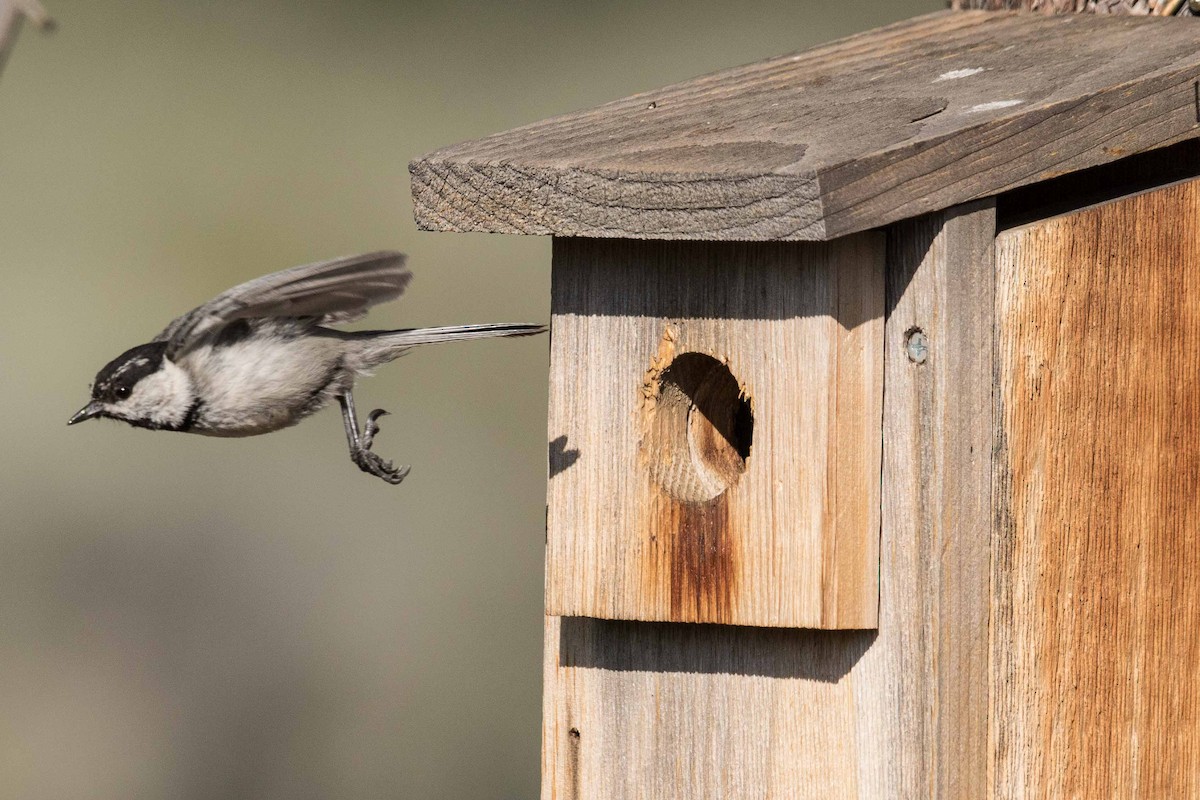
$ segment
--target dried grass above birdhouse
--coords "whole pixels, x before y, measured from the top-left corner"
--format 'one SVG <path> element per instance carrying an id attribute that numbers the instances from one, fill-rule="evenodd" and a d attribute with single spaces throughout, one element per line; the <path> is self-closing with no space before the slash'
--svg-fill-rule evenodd
<path id="1" fill-rule="evenodd" d="M 956 10 L 1030 10 L 1048 14 L 1081 13 L 1175 16 L 1200 16 L 1200 0 L 951 0 L 951 7 Z"/>

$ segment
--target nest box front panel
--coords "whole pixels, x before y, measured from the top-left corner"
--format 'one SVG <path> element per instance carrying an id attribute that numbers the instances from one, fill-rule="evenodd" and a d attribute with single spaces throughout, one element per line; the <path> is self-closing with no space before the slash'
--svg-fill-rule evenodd
<path id="1" fill-rule="evenodd" d="M 555 239 L 553 261 L 549 491 L 547 533 L 547 612 L 555 615 L 812 628 L 871 628 L 877 621 L 884 289 L 883 235 L 867 232 L 826 243 L 722 243 Z"/>

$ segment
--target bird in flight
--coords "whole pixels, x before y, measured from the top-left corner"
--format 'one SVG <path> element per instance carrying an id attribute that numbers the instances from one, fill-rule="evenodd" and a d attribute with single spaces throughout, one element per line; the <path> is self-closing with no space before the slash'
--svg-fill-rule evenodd
<path id="1" fill-rule="evenodd" d="M 411 470 L 408 466 L 396 467 L 371 450 L 384 409 L 371 411 L 360 430 L 352 394 L 355 379 L 421 345 L 495 337 L 525 336 L 545 332 L 543 325 L 505 323 L 394 330 L 342 331 L 326 326 L 361 319 L 370 306 L 397 299 L 413 278 L 402 252 L 381 251 L 304 265 L 260 277 L 234 287 L 172 321 L 158 336 L 121 354 L 97 372 L 90 401 L 67 421 L 69 425 L 96 418 L 116 419 L 140 428 L 186 432 L 219 437 L 241 437 L 268 433 L 296 424 L 336 399 L 341 408 L 351 458 L 360 470 L 398 485 Z"/>

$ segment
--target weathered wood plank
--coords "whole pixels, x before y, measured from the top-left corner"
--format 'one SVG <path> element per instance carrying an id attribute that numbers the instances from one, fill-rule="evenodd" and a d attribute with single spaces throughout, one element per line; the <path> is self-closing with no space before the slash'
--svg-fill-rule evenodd
<path id="1" fill-rule="evenodd" d="M 998 284 L 997 317 L 1004 444 L 999 456 L 997 499 L 1001 502 L 994 581 L 992 729 L 996 797 L 1200 797 L 1200 590 L 1195 557 L 1200 543 L 1200 222 L 1200 181 L 1192 180 L 1003 233 L 997 243 Z"/>
<path id="2" fill-rule="evenodd" d="M 887 796 L 859 790 L 859 771 L 876 759 L 887 741 L 869 741 L 857 729 L 855 688 L 849 676 L 877 636 L 874 631 L 822 631 L 617 621 L 547 616 L 542 796 L 548 800 L 664 800 L 718 798 L 776 798 L 792 800 Z"/>
<path id="3" fill-rule="evenodd" d="M 898 585 L 887 599 L 902 606 L 890 620 L 910 638 L 900 649 L 901 669 L 925 676 L 902 689 L 912 707 L 906 728 L 905 763 L 931 783 L 921 796 L 976 798 L 986 793 L 989 582 L 991 563 L 991 469 L 993 393 L 994 202 L 983 202 L 897 225 L 890 233 L 887 351 L 883 516 L 885 548 L 889 546 L 895 572 L 914 582 L 911 595 L 903 596 Z"/>
<path id="4" fill-rule="evenodd" d="M 557 615 L 816 628 L 867 628 L 876 625 L 878 598 L 879 484 L 883 384 L 884 236 L 872 232 L 828 243 L 702 243 L 556 239 L 554 246 L 549 435 L 564 456 L 550 464 L 546 610 Z"/>
<path id="5" fill-rule="evenodd" d="M 903 226 L 890 236 L 885 356 L 887 376 L 879 631 L 816 631 L 546 617 L 543 799 L 644 798 L 977 798 L 986 794 L 987 692 L 987 601 L 989 576 L 992 332 L 993 208 L 986 204 Z M 930 341 L 924 365 L 908 360 L 905 336 L 917 325 Z"/>
<path id="6" fill-rule="evenodd" d="M 441 150 L 410 164 L 416 219 L 426 229 L 635 238 L 758 240 L 821 240 L 880 226 L 1200 135 L 1198 30 L 1179 20 L 1088 15 L 1045 16 L 1003 12 L 943 12 L 883 28 L 793 55 L 730 70 Z"/>

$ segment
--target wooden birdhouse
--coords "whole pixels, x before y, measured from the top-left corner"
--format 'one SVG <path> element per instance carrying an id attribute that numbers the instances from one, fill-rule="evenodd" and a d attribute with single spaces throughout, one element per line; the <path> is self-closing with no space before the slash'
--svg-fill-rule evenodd
<path id="1" fill-rule="evenodd" d="M 1200 23 L 1152 18 L 944 12 L 440 150 L 410 164 L 416 217 L 422 229 L 553 235 L 543 781 L 545 798 L 1200 797 L 1200 135 Z"/>

